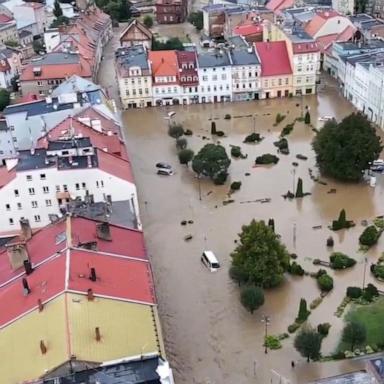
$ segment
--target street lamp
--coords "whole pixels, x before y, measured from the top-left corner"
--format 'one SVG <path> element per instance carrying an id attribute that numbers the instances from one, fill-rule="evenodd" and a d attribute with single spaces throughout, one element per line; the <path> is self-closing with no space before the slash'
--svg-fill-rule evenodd
<path id="1" fill-rule="evenodd" d="M 293 176 L 293 184 L 292 193 L 295 194 L 295 178 L 296 170 L 294 167 L 291 172 Z"/>
<path id="2" fill-rule="evenodd" d="M 263 315 L 261 321 L 262 322 L 264 323 L 265 329 L 265 335 L 264 339 L 265 353 L 266 354 L 268 353 L 267 342 L 268 331 L 268 327 L 270 323 L 270 317 L 267 315 Z"/>
<path id="3" fill-rule="evenodd" d="M 366 272 L 366 270 L 368 259 L 365 255 L 364 262 L 363 280 L 362 288 L 364 291 L 365 286 Z"/>

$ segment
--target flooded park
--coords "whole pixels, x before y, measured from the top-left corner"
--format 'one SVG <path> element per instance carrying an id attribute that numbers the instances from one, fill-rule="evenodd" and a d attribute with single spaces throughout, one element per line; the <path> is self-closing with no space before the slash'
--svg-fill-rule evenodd
<path id="1" fill-rule="evenodd" d="M 216 383 L 305 383 L 319 378 L 360 369 L 362 362 L 347 360 L 309 364 L 293 348 L 294 335 L 283 341 L 281 349 L 264 353 L 264 325 L 261 321 L 264 314 L 270 317 L 269 334 L 277 335 L 285 332 L 297 315 L 300 299 L 305 298 L 308 304 L 321 294 L 315 280 L 309 276 L 295 277 L 287 275 L 284 283 L 277 288 L 265 291 L 265 304 L 251 315 L 240 304 L 238 286 L 229 278 L 230 254 L 236 246 L 234 241 L 243 224 L 248 224 L 252 219 L 263 220 L 274 219 L 276 231 L 289 251 L 298 255 L 297 262 L 308 272 L 318 271 L 313 259 L 327 260 L 331 251 L 326 246 L 326 240 L 331 234 L 336 242 L 332 251 L 341 251 L 356 259 L 357 265 L 345 271 L 328 271 L 334 278 L 334 288 L 310 315 L 309 322 L 314 326 L 324 322 L 332 323 L 329 335 L 322 342 L 322 355 L 328 355 L 336 350 L 344 322 L 333 314 L 345 296 L 346 287 L 363 285 L 364 271 L 367 262 L 366 283 L 373 282 L 382 290 L 384 285 L 377 282 L 369 272 L 369 264 L 376 261 L 383 249 L 383 238 L 365 254 L 359 251 L 358 237 L 364 229 L 361 222 L 384 214 L 384 180 L 378 179 L 375 189 L 364 182 L 357 184 L 343 184 L 321 177 L 322 183 L 315 182 L 308 171 L 318 175 L 311 143 L 315 134 L 313 129 L 302 122 L 296 122 L 292 133 L 288 137 L 290 155 L 278 154 L 273 142 L 277 140 L 283 127 L 301 115 L 308 105 L 313 126 L 321 130 L 320 116 L 333 116 L 338 120 L 354 111 L 349 103 L 341 97 L 336 87 L 329 84 L 316 95 L 308 97 L 238 103 L 195 105 L 124 111 L 125 134 L 139 192 L 141 215 L 148 251 L 152 261 L 162 324 L 168 357 L 174 369 L 176 383 Z M 231 159 L 228 180 L 224 186 L 215 186 L 209 179 L 201 181 L 200 197 L 198 180 L 191 169 L 179 164 L 174 140 L 167 135 L 168 122 L 165 118 L 169 111 L 175 111 L 173 121 L 194 132 L 187 138 L 189 147 L 196 152 L 206 144 L 219 141 L 226 148 L 229 156 L 231 145 L 239 145 L 247 159 Z M 214 251 L 222 266 L 218 272 L 210 273 L 200 262 L 201 252 L 206 249 Z M 348 218 L 357 224 L 354 228 L 333 232 L 328 227 L 344 207 Z M 304 192 L 311 192 L 308 197 L 290 200 L 281 196 L 296 186 L 298 178 L 302 178 Z M 254 166 L 255 158 L 265 153 L 276 154 L 281 160 L 272 166 Z M 175 174 L 169 177 L 156 175 L 156 162 L 167 162 L 173 166 Z M 254 130 L 265 138 L 259 144 L 244 144 L 243 139 Z M 225 206 L 231 181 L 242 181 L 241 189 L 230 196 L 235 201 Z M 215 121 L 217 129 L 225 132 L 225 136 L 213 140 L 210 133 L 211 121 Z M 287 115 L 281 123 L 274 127 L 276 113 Z M 297 154 L 306 155 L 307 160 L 296 159 Z M 194 237 L 188 242 L 183 239 L 188 233 Z M 185 226 L 179 224 L 184 220 L 193 221 Z M 225 114 L 230 114 L 232 119 L 224 119 Z M 271 199 L 263 204 L 259 199 Z M 291 368 L 292 359 L 297 364 Z"/>

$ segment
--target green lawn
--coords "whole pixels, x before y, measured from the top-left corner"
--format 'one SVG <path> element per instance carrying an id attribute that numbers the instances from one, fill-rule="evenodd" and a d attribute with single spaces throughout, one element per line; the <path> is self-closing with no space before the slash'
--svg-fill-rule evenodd
<path id="1" fill-rule="evenodd" d="M 358 306 L 353 307 L 347 314 L 345 320 L 346 322 L 354 320 L 360 322 L 366 326 L 367 332 L 367 340 L 365 345 L 374 346 L 384 346 L 384 298 L 380 297 L 377 301 L 370 305 Z M 348 346 L 341 342 L 339 346 L 339 350 L 349 350 Z"/>

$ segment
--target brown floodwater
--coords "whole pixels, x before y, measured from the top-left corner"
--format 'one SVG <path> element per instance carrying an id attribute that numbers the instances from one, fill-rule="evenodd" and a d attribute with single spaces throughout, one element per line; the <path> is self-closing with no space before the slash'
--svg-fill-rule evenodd
<path id="1" fill-rule="evenodd" d="M 328 236 L 332 235 L 335 240 L 334 250 L 344 252 L 356 258 L 358 264 L 347 272 L 328 272 L 335 277 L 335 288 L 310 315 L 309 322 L 314 326 L 322 322 L 332 323 L 329 336 L 324 339 L 322 352 L 327 355 L 336 349 L 343 323 L 333 314 L 344 296 L 347 285 L 362 285 L 365 255 L 359 252 L 358 237 L 363 230 L 362 219 L 371 220 L 377 215 L 384 214 L 382 179 L 374 189 L 364 183 L 354 185 L 338 183 L 324 178 L 328 185 L 322 185 L 311 180 L 309 170 L 318 175 L 311 143 L 314 132 L 302 123 L 296 123 L 293 132 L 288 136 L 290 156 L 281 155 L 278 165 L 253 168 L 255 157 L 264 153 L 278 153 L 272 143 L 277 139 L 282 128 L 301 114 L 301 99 L 289 99 L 225 104 L 181 106 L 128 111 L 124 113 L 125 134 L 139 192 L 141 215 L 148 251 L 152 261 L 162 324 L 168 357 L 174 369 L 177 384 L 186 383 L 284 383 L 279 375 L 294 383 L 302 383 L 322 377 L 361 368 L 361 361 L 349 361 L 307 364 L 293 348 L 293 337 L 283 341 L 283 349 L 265 354 L 263 346 L 264 325 L 261 321 L 262 315 L 270 315 L 271 321 L 268 331 L 272 335 L 285 332 L 297 315 L 300 298 L 305 298 L 309 303 L 320 294 L 314 279 L 308 276 L 297 278 L 288 277 L 280 287 L 266 292 L 266 303 L 252 315 L 244 310 L 239 301 L 239 289 L 229 278 L 230 255 L 241 227 L 252 219 L 263 220 L 274 218 L 276 230 L 289 251 L 298 254 L 298 262 L 308 271 L 314 271 L 318 268 L 311 263 L 315 257 L 327 261 L 330 251 L 325 244 Z M 175 142 L 167 134 L 167 122 L 164 118 L 169 110 L 176 111 L 174 121 L 193 131 L 194 135 L 188 139 L 189 146 L 196 151 L 211 140 L 210 130 L 211 118 L 216 120 L 217 129 L 225 131 L 227 137 L 218 139 L 229 151 L 231 145 L 240 145 L 248 159 L 232 160 L 229 181 L 223 186 L 214 186 L 208 179 L 201 182 L 202 198 L 200 202 L 198 184 L 192 170 L 178 164 Z M 319 116 L 330 115 L 341 118 L 353 110 L 350 104 L 339 95 L 337 87 L 328 86 L 317 95 L 303 98 L 303 104 L 310 107 L 312 123 L 320 128 Z M 357 227 L 334 234 L 327 227 L 343 207 L 348 217 L 356 222 Z M 212 249 L 223 266 L 219 272 L 211 273 L 199 262 L 203 249 Z M 288 201 L 281 197 L 297 182 L 298 177 L 303 179 L 304 191 L 312 194 L 299 200 Z M 156 176 L 155 164 L 158 160 L 172 164 L 176 172 L 172 177 Z M 253 131 L 253 118 L 248 115 L 255 115 L 255 129 L 266 138 L 260 143 L 255 145 L 241 143 L 246 135 Z M 233 194 L 234 203 L 223 206 L 231 181 L 242 181 L 241 190 Z M 384 238 L 366 254 L 369 263 L 380 255 Z M 273 123 L 278 112 L 286 115 L 286 119 L 274 128 Z M 295 159 L 298 153 L 308 156 L 306 161 Z M 195 222 L 184 227 L 179 224 L 184 219 Z M 262 198 L 271 198 L 270 203 L 253 202 Z M 366 283 L 373 281 L 367 266 Z M 193 238 L 190 242 L 183 241 L 186 234 L 192 234 Z M 226 113 L 232 114 L 232 120 L 223 120 Z M 326 193 L 332 188 L 337 189 L 335 194 Z M 296 368 L 291 368 L 291 360 L 296 361 Z"/>

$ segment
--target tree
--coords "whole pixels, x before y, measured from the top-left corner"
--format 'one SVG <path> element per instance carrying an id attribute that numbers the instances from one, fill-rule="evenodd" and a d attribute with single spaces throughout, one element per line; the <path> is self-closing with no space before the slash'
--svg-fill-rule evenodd
<path id="1" fill-rule="evenodd" d="M 203 29 L 203 13 L 202 11 L 198 11 L 196 12 L 191 12 L 189 16 L 188 17 L 188 22 L 195 26 L 195 28 L 199 31 Z"/>
<path id="2" fill-rule="evenodd" d="M 34 40 L 32 44 L 33 46 L 34 52 L 38 54 L 41 52 L 45 52 L 45 49 L 41 40 Z"/>
<path id="3" fill-rule="evenodd" d="M 317 134 L 312 144 L 316 155 L 317 162 L 321 172 L 325 175 L 330 176 L 343 181 L 359 181 L 363 175 L 363 171 L 369 167 L 369 163 L 377 159 L 382 149 L 380 138 L 377 136 L 374 128 L 364 115 L 357 113 L 353 113 L 345 118 L 339 124 L 334 120 L 326 122 L 324 126 Z"/>
<path id="4" fill-rule="evenodd" d="M 308 363 L 310 359 L 315 360 L 320 357 L 320 353 L 322 340 L 322 336 L 317 332 L 310 327 L 303 327 L 296 337 L 294 341 L 294 345 L 296 349 L 303 357 L 307 358 Z"/>
<path id="5" fill-rule="evenodd" d="M 361 323 L 356 321 L 351 321 L 344 327 L 342 335 L 342 341 L 351 345 L 351 351 L 354 351 L 354 347 L 361 344 L 365 342 L 366 338 L 366 330 L 365 326 Z"/>
<path id="6" fill-rule="evenodd" d="M 296 198 L 300 198 L 304 196 L 303 191 L 303 182 L 301 178 L 298 178 L 298 180 L 296 192 L 295 196 Z"/>
<path id="7" fill-rule="evenodd" d="M 229 270 L 229 274 L 232 279 L 237 282 L 239 286 L 244 283 L 246 283 L 248 278 L 248 274 L 244 272 L 245 271 L 241 268 L 234 265 L 232 265 Z"/>
<path id="8" fill-rule="evenodd" d="M 360 234 L 359 240 L 360 244 L 370 247 L 377 243 L 378 240 L 382 232 L 377 230 L 376 226 L 372 225 L 367 227 L 366 227 L 361 235 Z"/>
<path id="9" fill-rule="evenodd" d="M 59 16 L 63 16 L 63 13 L 58 0 L 55 0 L 54 2 L 54 6 L 53 13 L 56 18 L 61 17 Z"/>
<path id="10" fill-rule="evenodd" d="M 144 24 L 147 28 L 151 28 L 153 25 L 153 19 L 150 15 L 146 15 L 144 18 L 143 22 Z"/>
<path id="11" fill-rule="evenodd" d="M 113 20 L 122 21 L 128 21 L 131 17 L 131 2 L 124 0 L 96 0 L 96 5 L 100 8 L 105 12 L 110 15 Z"/>
<path id="12" fill-rule="evenodd" d="M 262 221 L 258 221 L 252 220 L 250 224 L 242 226 L 242 231 L 239 235 L 240 239 L 240 243 L 232 253 L 232 265 L 240 269 L 247 277 L 247 281 L 261 287 L 266 288 L 274 287 L 278 285 L 282 282 L 284 273 L 287 269 L 289 264 L 289 255 L 285 247 L 280 241 L 279 237 L 275 234 L 271 228 Z"/>
<path id="13" fill-rule="evenodd" d="M 211 123 L 211 135 L 216 135 L 216 124 L 213 120 Z"/>
<path id="14" fill-rule="evenodd" d="M 270 218 L 268 221 L 268 226 L 273 230 L 271 231 L 275 232 L 275 223 L 273 218 Z"/>
<path id="15" fill-rule="evenodd" d="M 186 149 L 188 144 L 187 139 L 182 137 L 180 137 L 176 139 L 176 148 L 180 150 Z"/>
<path id="16" fill-rule="evenodd" d="M 241 302 L 244 307 L 252 314 L 253 314 L 254 310 L 258 309 L 260 306 L 264 304 L 264 295 L 263 290 L 259 287 L 252 285 L 248 286 L 246 286 L 242 288 L 240 298 L 241 296 Z"/>
<path id="17" fill-rule="evenodd" d="M 10 95 L 9 91 L 8 91 L 4 88 L 0 88 L 0 109 L 1 111 L 4 110 L 5 107 L 9 105 L 10 101 Z"/>
<path id="18" fill-rule="evenodd" d="M 68 25 L 70 21 L 71 20 L 67 17 L 63 15 L 58 17 L 51 23 L 50 27 L 53 28 L 57 28 L 62 25 Z"/>
<path id="19" fill-rule="evenodd" d="M 194 153 L 192 150 L 188 149 L 182 149 L 178 154 L 178 156 L 180 164 L 184 164 L 188 167 L 189 162 L 193 159 Z"/>
<path id="20" fill-rule="evenodd" d="M 302 323 L 306 321 L 311 312 L 307 309 L 307 304 L 305 299 L 301 298 L 300 302 L 298 315 L 295 321 L 298 323 Z"/>
<path id="21" fill-rule="evenodd" d="M 228 174 L 227 171 L 231 161 L 228 156 L 224 147 L 220 145 L 212 144 L 206 144 L 198 153 L 194 158 L 192 162 L 192 169 L 199 175 L 203 175 L 211 178 L 215 183 L 219 182 L 224 183 Z"/>
<path id="22" fill-rule="evenodd" d="M 327 292 L 331 291 L 333 288 L 333 278 L 326 273 L 322 274 L 317 278 L 317 282 L 321 290 Z"/>
<path id="23" fill-rule="evenodd" d="M 305 114 L 304 120 L 305 124 L 309 125 L 311 122 L 311 117 L 309 111 L 307 110 Z"/>
<path id="24" fill-rule="evenodd" d="M 177 124 L 173 124 L 169 126 L 168 133 L 169 136 L 175 139 L 177 139 L 183 135 L 184 134 L 184 130 L 182 126 L 183 125 Z"/>
<path id="25" fill-rule="evenodd" d="M 153 37 L 152 44 L 152 50 L 156 51 L 163 50 L 184 50 L 184 46 L 182 42 L 179 38 L 175 37 L 169 39 L 165 42 L 160 41 L 154 38 Z"/>

